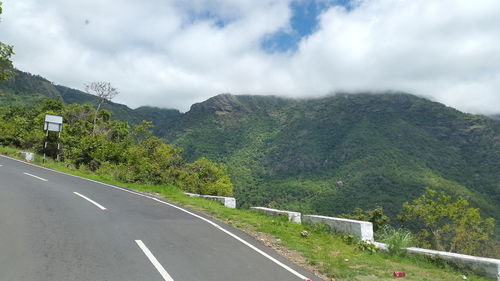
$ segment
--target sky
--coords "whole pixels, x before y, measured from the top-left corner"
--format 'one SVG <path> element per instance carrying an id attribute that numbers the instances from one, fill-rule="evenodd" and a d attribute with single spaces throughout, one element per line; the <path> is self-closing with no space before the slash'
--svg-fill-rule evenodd
<path id="1" fill-rule="evenodd" d="M 188 110 L 191 105 L 221 93 L 271 95 L 291 97 L 319 97 L 338 92 L 360 92 L 401 91 L 423 96 L 470 113 L 492 114 L 500 112 L 500 1 L 496 0 L 200 0 L 85 0 L 4 0 L 0 26 L 0 41 L 13 45 L 16 53 L 12 60 L 18 69 L 42 76 L 57 84 L 84 90 L 84 84 L 94 81 L 108 81 L 121 92 L 114 100 L 134 108 L 145 105 Z"/>

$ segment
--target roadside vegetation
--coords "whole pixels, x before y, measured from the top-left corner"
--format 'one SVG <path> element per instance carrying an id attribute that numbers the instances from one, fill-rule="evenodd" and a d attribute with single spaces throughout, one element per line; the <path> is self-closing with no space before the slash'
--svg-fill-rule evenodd
<path id="1" fill-rule="evenodd" d="M 391 280 L 393 271 L 404 271 L 407 275 L 406 280 L 463 280 L 463 275 L 469 280 L 488 280 L 466 271 L 459 269 L 439 259 L 432 259 L 420 256 L 386 253 L 365 245 L 349 235 L 332 235 L 324 226 L 307 226 L 289 222 L 286 217 L 269 217 L 249 210 L 226 208 L 217 202 L 186 196 L 183 190 L 171 184 L 144 184 L 119 181 L 112 174 L 96 173 L 88 169 L 77 169 L 73 166 L 49 158 L 44 162 L 41 155 L 36 155 L 34 163 L 43 166 L 56 170 L 87 178 L 144 192 L 156 194 L 170 201 L 203 213 L 244 231 L 255 237 L 266 245 L 273 248 L 286 257 L 303 266 L 316 272 L 326 280 Z M 0 153 L 8 156 L 20 158 L 19 148 L 0 146 Z M 403 240 L 400 245 L 407 246 Z M 306 230 L 307 236 L 303 235 Z"/>
<path id="2" fill-rule="evenodd" d="M 423 248 L 472 255 L 496 258 L 500 258 L 500 248 L 494 236 L 495 222 L 494 218 L 482 218 L 479 208 L 470 207 L 468 201 L 462 197 L 455 197 L 428 188 L 422 196 L 410 202 L 405 202 L 401 212 L 392 224 L 390 218 L 384 214 L 383 208 L 379 206 L 372 210 L 355 209 L 353 214 L 344 214 L 340 217 L 372 222 L 376 240 L 388 244 L 390 252 L 399 255 L 404 254 L 400 250 L 407 247 L 416 246 Z M 395 228 L 391 225 L 399 226 L 401 228 Z"/>
<path id="3" fill-rule="evenodd" d="M 60 100 L 45 99 L 42 103 L 38 104 L 31 108 L 27 108 L 18 106 L 0 107 L 0 145 L 16 147 L 25 150 L 29 150 L 41 154 L 46 153 L 49 158 L 60 159 L 68 169 L 72 169 L 91 172 L 100 175 L 110 176 L 114 179 L 126 183 L 149 184 L 170 184 L 175 185 L 188 192 L 212 195 L 232 195 L 232 184 L 225 164 L 215 163 L 203 157 L 190 163 L 181 156 L 182 149 L 165 143 L 162 139 L 153 136 L 151 129 L 153 124 L 145 121 L 131 128 L 128 123 L 110 119 L 111 113 L 105 110 L 97 111 L 89 105 L 70 104 L 66 105 Z M 44 119 L 46 114 L 60 115 L 64 118 L 63 130 L 59 139 L 57 132 L 44 132 Z M 47 140 L 47 147 L 43 146 Z"/>
<path id="4" fill-rule="evenodd" d="M 414 231 L 419 245 L 425 248 L 472 255 L 494 256 L 494 246 L 490 241 L 494 231 L 494 218 L 483 219 L 478 208 L 469 207 L 469 202 L 462 197 L 454 198 L 442 192 L 437 192 L 428 188 L 425 193 L 419 198 L 410 203 L 405 203 L 401 214 L 399 218 L 406 226 Z"/>

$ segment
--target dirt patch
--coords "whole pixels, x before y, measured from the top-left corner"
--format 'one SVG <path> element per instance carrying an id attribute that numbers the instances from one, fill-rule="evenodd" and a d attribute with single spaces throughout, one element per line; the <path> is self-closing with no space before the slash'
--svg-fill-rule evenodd
<path id="1" fill-rule="evenodd" d="M 289 249 L 283 245 L 281 240 L 273 237 L 272 235 L 252 230 L 249 228 L 242 228 L 241 230 L 254 238 L 264 245 L 276 251 L 280 255 L 284 257 L 293 263 L 302 267 L 314 273 L 318 277 L 326 281 L 341 281 L 337 279 L 330 278 L 320 272 L 320 268 L 316 266 L 310 265 L 305 257 L 300 252 Z"/>
<path id="2" fill-rule="evenodd" d="M 380 278 L 376 276 L 372 275 L 368 275 L 364 276 L 359 276 L 358 275 L 357 280 L 362 281 L 369 281 L 380 280 Z"/>

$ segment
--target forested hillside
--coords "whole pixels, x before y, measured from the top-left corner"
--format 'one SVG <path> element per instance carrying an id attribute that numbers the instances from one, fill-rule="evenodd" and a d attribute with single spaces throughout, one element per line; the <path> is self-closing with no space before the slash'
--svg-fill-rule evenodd
<path id="1" fill-rule="evenodd" d="M 88 104 L 93 105 L 97 104 L 97 100 L 96 96 L 74 89 L 55 84 L 40 76 L 16 70 L 16 75 L 11 79 L 5 82 L 0 82 L 0 105 L 15 105 L 31 107 L 42 102 L 42 100 L 47 98 L 54 99 L 61 99 L 67 104 Z M 107 100 L 101 107 L 111 112 L 111 119 L 128 122 L 132 125 L 138 124 L 143 120 L 152 121 L 156 125 L 159 120 L 167 120 L 180 115 L 180 111 L 173 109 L 162 109 L 150 107 L 144 107 L 134 110 L 124 105 L 116 103 Z"/>
<path id="2" fill-rule="evenodd" d="M 179 119 L 182 115 L 179 110 L 173 109 L 167 109 L 155 107 L 147 106 L 141 106 L 133 111 L 140 116 L 141 116 L 143 120 L 151 121 L 154 125 L 153 130 L 154 134 L 158 136 L 166 134 L 168 129 L 172 127 Z"/>
<path id="3" fill-rule="evenodd" d="M 410 94 L 386 94 L 337 95 L 319 99 L 295 100 L 269 96 L 248 96 L 220 95 L 192 106 L 191 110 L 183 114 L 177 110 L 143 107 L 133 110 L 123 105 L 107 102 L 104 107 L 112 112 L 112 118 L 136 124 L 143 119 L 153 121 L 155 134 L 184 149 L 183 155 L 189 162 L 205 156 L 214 161 L 227 163 L 234 186 L 234 192 L 241 206 L 262 205 L 332 215 L 349 212 L 358 207 L 366 209 L 382 206 L 391 215 L 399 213 L 402 203 L 419 197 L 427 187 L 463 196 L 489 216 L 500 218 L 500 122 L 486 117 L 462 113 L 452 108 Z M 0 105 L 34 105 L 44 98 L 61 99 L 66 103 L 94 103 L 94 96 L 54 84 L 41 77 L 19 72 L 14 79 L 0 84 Z"/>
<path id="4" fill-rule="evenodd" d="M 403 202 L 411 200 L 421 195 L 425 187 L 429 187 L 467 198 L 487 215 L 500 218 L 500 128 L 500 122 L 481 116 L 466 114 L 438 103 L 407 94 L 347 94 L 309 100 L 294 100 L 268 96 L 244 96 L 220 95 L 195 105 L 167 131 L 166 139 L 184 148 L 187 159 L 195 159 L 203 155 L 213 160 L 227 163 L 234 183 L 236 195 L 243 206 L 262 205 L 333 215 L 348 212 L 357 207 L 365 209 L 381 205 L 391 214 L 398 213 Z"/>

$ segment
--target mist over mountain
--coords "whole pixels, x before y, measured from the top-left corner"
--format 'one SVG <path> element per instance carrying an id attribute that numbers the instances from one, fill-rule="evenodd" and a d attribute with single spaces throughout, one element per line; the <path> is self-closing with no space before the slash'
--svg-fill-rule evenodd
<path id="1" fill-rule="evenodd" d="M 181 113 L 177 110 L 148 107 L 134 109 L 108 101 L 103 108 L 111 111 L 114 118 L 136 124 L 142 120 L 151 120 L 156 126 L 153 133 L 183 148 L 185 157 L 190 161 L 202 157 L 227 163 L 235 188 L 235 194 L 241 207 L 258 206 L 269 206 L 328 215 L 336 215 L 351 211 L 357 207 L 365 209 L 382 206 L 392 215 L 397 214 L 403 203 L 420 196 L 427 186 L 465 197 L 486 215 L 500 220 L 500 122 L 488 117 L 463 113 L 447 106 L 405 93 L 386 93 L 372 94 L 361 93 L 357 94 L 341 94 L 315 99 L 290 99 L 272 96 L 241 96 L 222 94 L 193 105 L 187 113 Z M 32 105 L 43 98 L 61 98 L 67 103 L 94 103 L 95 97 L 82 92 L 53 84 L 41 77 L 20 72 L 13 80 L 0 84 L 0 105 Z"/>

